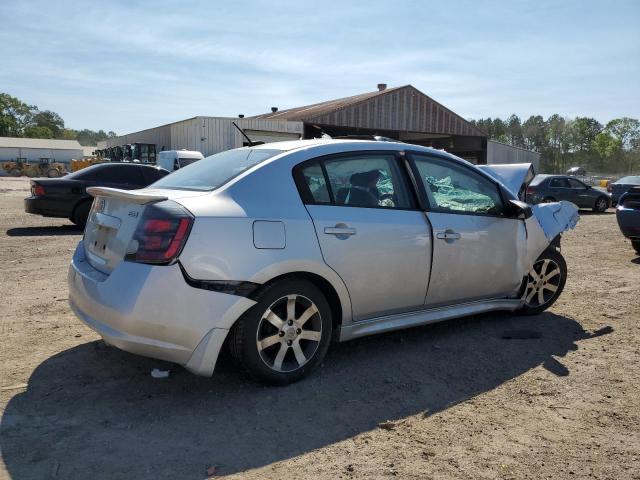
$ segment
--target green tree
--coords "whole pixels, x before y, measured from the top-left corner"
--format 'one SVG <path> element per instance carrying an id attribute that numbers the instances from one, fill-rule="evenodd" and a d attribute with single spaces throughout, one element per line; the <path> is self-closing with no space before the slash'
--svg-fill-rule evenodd
<path id="1" fill-rule="evenodd" d="M 62 118 L 56 113 L 48 110 L 35 113 L 32 120 L 35 125 L 39 127 L 45 127 L 49 129 L 53 134 L 54 138 L 61 138 L 64 130 L 64 122 Z"/>
<path id="2" fill-rule="evenodd" d="M 506 120 L 506 131 L 508 139 L 508 143 L 513 146 L 520 147 L 524 147 L 525 145 L 522 126 L 520 118 L 517 115 L 513 114 Z"/>
<path id="3" fill-rule="evenodd" d="M 577 117 L 570 122 L 568 132 L 568 139 L 570 142 L 570 148 L 575 151 L 586 152 L 590 151 L 597 135 L 602 132 L 603 126 L 595 119 L 587 117 Z"/>
<path id="4" fill-rule="evenodd" d="M 538 152 L 542 152 L 547 146 L 547 139 L 546 124 L 542 116 L 539 115 L 535 116 L 531 116 L 523 123 L 522 128 L 524 143 L 525 148 Z"/>
<path id="5" fill-rule="evenodd" d="M 29 105 L 12 96 L 5 93 L 0 93 L 0 136 L 17 137 L 23 136 L 24 130 L 31 123 L 35 111 L 37 111 L 37 107 Z"/>
<path id="6" fill-rule="evenodd" d="M 39 138 L 50 139 L 54 138 L 54 134 L 49 127 L 34 125 L 30 125 L 25 128 L 22 136 L 29 138 Z"/>

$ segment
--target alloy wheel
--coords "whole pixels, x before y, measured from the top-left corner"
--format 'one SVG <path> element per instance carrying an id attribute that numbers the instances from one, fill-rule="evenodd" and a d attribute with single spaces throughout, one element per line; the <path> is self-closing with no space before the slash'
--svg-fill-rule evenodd
<path id="1" fill-rule="evenodd" d="M 561 270 L 558 264 L 552 259 L 545 258 L 535 262 L 528 275 L 527 284 L 524 300 L 529 307 L 537 307 L 542 306 L 550 302 L 554 297 L 562 280 Z"/>
<path id="2" fill-rule="evenodd" d="M 274 302 L 263 314 L 259 323 L 256 335 L 256 344 L 261 360 L 271 369 L 278 372 L 292 372 L 302 367 L 312 359 L 318 349 L 322 336 L 322 323 L 319 309 L 311 300 L 304 296 L 293 294 L 282 297 Z"/>
<path id="3" fill-rule="evenodd" d="M 601 212 L 604 212 L 607 208 L 607 201 L 603 198 L 599 198 L 596 205 L 596 209 Z"/>

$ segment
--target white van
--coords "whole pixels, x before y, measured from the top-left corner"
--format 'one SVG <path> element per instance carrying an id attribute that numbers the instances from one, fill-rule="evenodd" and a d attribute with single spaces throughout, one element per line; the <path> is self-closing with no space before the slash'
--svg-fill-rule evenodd
<path id="1" fill-rule="evenodd" d="M 204 158 L 203 154 L 198 151 L 190 151 L 182 149 L 184 150 L 167 150 L 158 152 L 156 161 L 156 165 L 171 172 L 202 159 Z"/>

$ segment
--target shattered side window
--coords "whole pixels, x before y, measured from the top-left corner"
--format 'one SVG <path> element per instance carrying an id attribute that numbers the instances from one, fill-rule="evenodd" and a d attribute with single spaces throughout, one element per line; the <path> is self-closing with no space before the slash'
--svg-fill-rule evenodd
<path id="1" fill-rule="evenodd" d="M 415 156 L 414 160 L 421 179 L 424 185 L 430 205 L 432 210 L 436 211 L 454 213 L 468 213 L 490 215 L 501 215 L 503 211 L 502 201 L 497 186 L 481 175 L 469 169 L 446 160 L 429 157 Z"/>

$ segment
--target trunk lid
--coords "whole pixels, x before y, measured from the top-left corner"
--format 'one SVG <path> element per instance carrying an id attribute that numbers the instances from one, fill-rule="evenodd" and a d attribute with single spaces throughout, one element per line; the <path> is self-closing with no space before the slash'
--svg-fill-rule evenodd
<path id="1" fill-rule="evenodd" d="M 134 253 L 138 247 L 137 243 L 134 239 L 134 235 L 143 217 L 144 210 L 148 205 L 169 200 L 176 200 L 180 198 L 203 194 L 199 192 L 169 191 L 147 189 L 137 190 L 126 190 L 104 187 L 88 187 L 87 191 L 94 199 L 85 229 L 83 241 L 87 260 L 93 267 L 102 272 L 108 274 L 130 253 Z"/>

